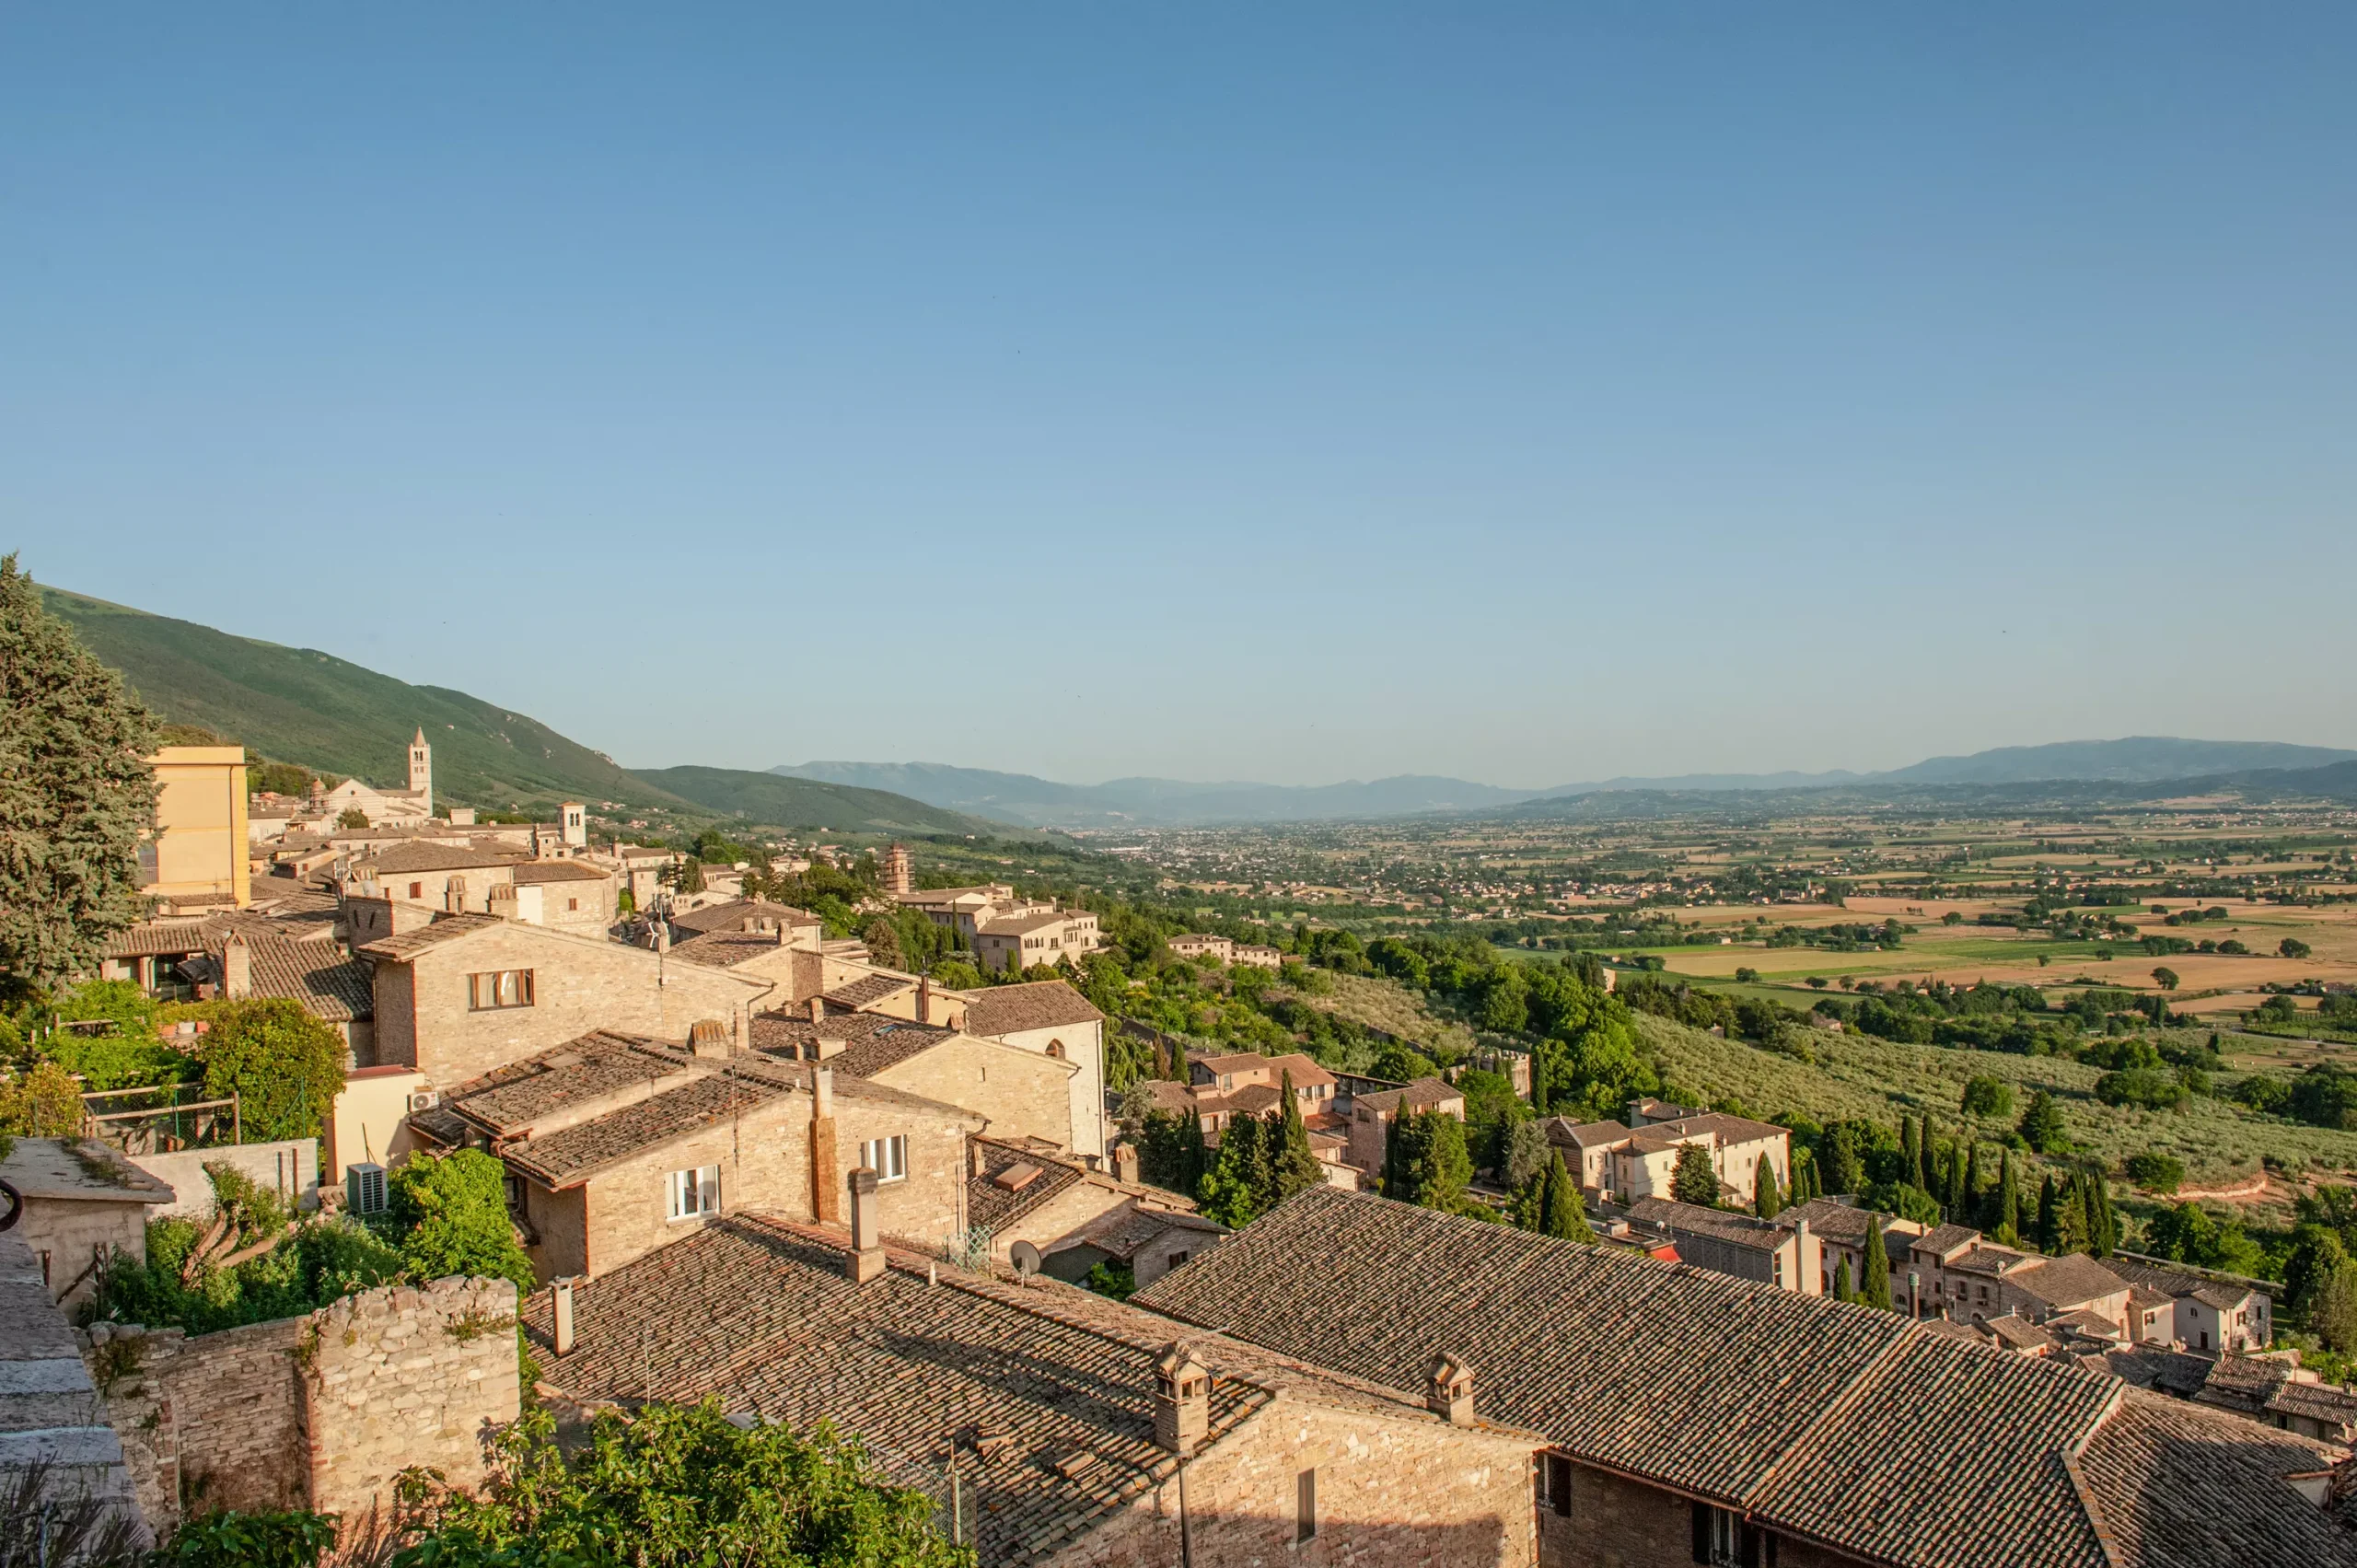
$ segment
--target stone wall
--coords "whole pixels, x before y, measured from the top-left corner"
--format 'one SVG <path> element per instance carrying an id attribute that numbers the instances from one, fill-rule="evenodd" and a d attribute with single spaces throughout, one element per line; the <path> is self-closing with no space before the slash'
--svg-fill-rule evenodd
<path id="1" fill-rule="evenodd" d="M 486 1424 L 511 1422 L 518 1411 L 514 1285 L 506 1282 L 452 1279 L 421 1289 L 396 1287 L 363 1293 L 311 1314 L 203 1335 L 100 1324 L 82 1337 L 83 1358 L 118 1434 L 140 1509 L 161 1535 L 196 1511 L 304 1507 L 362 1516 L 389 1498 L 393 1476 L 412 1463 L 440 1469 L 454 1484 L 471 1485 L 482 1475 L 479 1436 Z"/>
<path id="2" fill-rule="evenodd" d="M 958 1035 L 872 1075 L 873 1081 L 905 1093 L 972 1110 L 988 1119 L 988 1135 L 1001 1139 L 1040 1137 L 1066 1149 L 1079 1150 L 1081 1138 L 1096 1141 L 1095 1113 L 1077 1130 L 1074 1083 L 1082 1074 L 1074 1063 L 977 1037 Z"/>
<path id="3" fill-rule="evenodd" d="M 422 1288 L 397 1287 L 363 1293 L 316 1312 L 307 1319 L 304 1411 L 309 1457 L 308 1482 L 312 1508 L 343 1515 L 348 1527 L 391 1504 L 394 1481 L 402 1469 L 416 1466 L 437 1469 L 450 1485 L 472 1490 L 485 1471 L 484 1438 L 491 1428 L 514 1421 L 520 1411 L 515 1285 L 507 1281 L 449 1277 Z"/>
<path id="4" fill-rule="evenodd" d="M 1536 1559 L 1530 1441 L 1479 1427 L 1458 1427 L 1411 1413 L 1346 1411 L 1306 1400 L 1280 1399 L 1197 1458 L 1188 1468 L 1185 1501 L 1192 1561 L 1201 1563 L 1352 1564 L 1373 1568 L 1534 1568 Z M 1055 1556 L 1056 1568 L 1163 1568 L 1179 1560 L 1179 1486 L 1175 1479 Z M 1301 1475 L 1314 1470 L 1317 1531 L 1307 1541 L 1296 1541 Z"/>

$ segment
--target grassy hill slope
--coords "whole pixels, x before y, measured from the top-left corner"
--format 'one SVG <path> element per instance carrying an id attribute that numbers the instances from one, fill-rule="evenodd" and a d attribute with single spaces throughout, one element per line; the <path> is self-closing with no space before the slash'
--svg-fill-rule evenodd
<path id="1" fill-rule="evenodd" d="M 2054 1096 L 2074 1142 L 2117 1167 L 2127 1156 L 2149 1149 L 2177 1156 L 2197 1181 L 2249 1175 L 2267 1154 L 2298 1166 L 2357 1170 L 2357 1132 L 2311 1127 L 2255 1114 L 2222 1099 L 2197 1096 L 2182 1112 L 2107 1107 L 2092 1095 L 2100 1070 L 2069 1060 L 1910 1045 L 1857 1033 L 1811 1035 L 1814 1065 L 1651 1016 L 1638 1016 L 1640 1036 L 1669 1080 L 1714 1098 L 1736 1097 L 1756 1116 L 1798 1111 L 1821 1121 L 1860 1116 L 1891 1125 L 1901 1113 L 1929 1112 L 1950 1134 L 1969 1121 L 1959 1110 L 1964 1084 L 1976 1074 L 1995 1077 L 2014 1086 L 2018 1109 L 2040 1088 Z M 1978 1123 L 1979 1134 L 1992 1141 L 2011 1128 L 2011 1121 Z"/>
<path id="2" fill-rule="evenodd" d="M 714 813 L 781 827 L 888 833 L 1024 836 L 1026 831 L 932 806 L 895 794 L 759 772 L 696 766 L 638 771 L 633 776 L 645 785 L 698 805 Z"/>
<path id="3" fill-rule="evenodd" d="M 44 601 L 102 661 L 122 672 L 138 695 L 167 723 L 199 726 L 244 744 L 250 753 L 393 787 L 406 783 L 406 742 L 422 726 L 433 749 L 436 800 L 497 810 L 547 808 L 562 798 L 633 807 L 690 820 L 738 815 L 760 824 L 846 832 L 963 833 L 992 830 L 988 824 L 888 793 L 729 770 L 687 768 L 664 771 L 695 791 L 676 793 L 656 775 L 643 777 L 527 716 L 453 690 L 412 685 L 316 650 L 284 647 L 47 587 Z"/>

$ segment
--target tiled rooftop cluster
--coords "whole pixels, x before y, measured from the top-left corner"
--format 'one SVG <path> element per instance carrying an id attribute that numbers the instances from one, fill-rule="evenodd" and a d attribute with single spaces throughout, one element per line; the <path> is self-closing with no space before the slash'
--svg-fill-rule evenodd
<path id="1" fill-rule="evenodd" d="M 2323 1468 L 2328 1449 L 2238 1421 L 2163 1402 L 2075 1365 L 2011 1356 L 1865 1308 L 1369 1198 L 1315 1188 L 1139 1295 L 1140 1304 L 1389 1386 L 1410 1386 L 1435 1345 L 1446 1342 L 1482 1369 L 1485 1412 L 1540 1431 L 1579 1460 L 1742 1509 L 1774 1528 L 1874 1560 L 1903 1564 L 2051 1563 L 2104 1567 L 2357 1562 L 2357 1543 L 2290 1492 L 2282 1476 Z M 2155 1478 L 2215 1462 L 2223 1471 L 2272 1481 L 2232 1490 L 2205 1480 L 2189 1506 Z M 2106 1554 L 2105 1539 L 2131 1542 L 2132 1555 Z"/>

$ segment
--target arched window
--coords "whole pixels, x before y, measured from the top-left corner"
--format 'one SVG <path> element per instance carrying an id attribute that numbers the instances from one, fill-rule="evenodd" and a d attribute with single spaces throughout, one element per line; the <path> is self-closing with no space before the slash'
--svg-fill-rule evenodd
<path id="1" fill-rule="evenodd" d="M 1061 1040 L 1051 1040 L 1046 1047 L 1046 1054 L 1051 1057 L 1061 1060 L 1066 1059 L 1067 1055 L 1065 1048 Z"/>

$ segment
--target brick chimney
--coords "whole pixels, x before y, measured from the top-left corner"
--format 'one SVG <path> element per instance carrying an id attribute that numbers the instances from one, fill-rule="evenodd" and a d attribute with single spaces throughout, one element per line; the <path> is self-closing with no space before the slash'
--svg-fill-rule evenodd
<path id="1" fill-rule="evenodd" d="M 1427 1368 L 1426 1401 L 1428 1408 L 1456 1425 L 1469 1425 L 1474 1419 L 1473 1370 L 1453 1353 L 1438 1353 Z"/>
<path id="2" fill-rule="evenodd" d="M 446 883 L 446 909 L 447 912 L 458 913 L 466 912 L 467 888 L 466 878 L 462 876 L 451 876 Z"/>
<path id="3" fill-rule="evenodd" d="M 1123 1143 L 1115 1145 L 1113 1152 L 1113 1171 L 1118 1180 L 1127 1184 L 1138 1184 L 1140 1177 L 1140 1157 L 1138 1148 L 1132 1144 Z"/>
<path id="4" fill-rule="evenodd" d="M 808 1021 L 814 1025 L 821 1023 L 824 1018 L 824 1004 L 822 995 L 815 994 L 807 999 L 807 1006 Z"/>
<path id="5" fill-rule="evenodd" d="M 842 1218 L 835 1127 L 832 1110 L 832 1070 L 819 1067 L 813 1072 L 813 1108 L 809 1132 L 813 1219 L 822 1225 L 840 1225 Z"/>
<path id="6" fill-rule="evenodd" d="M 702 1019 L 691 1025 L 689 1039 L 690 1051 L 694 1057 L 708 1059 L 726 1058 L 732 1052 L 728 1025 L 715 1019 Z"/>
<path id="7" fill-rule="evenodd" d="M 227 1000 L 242 1000 L 251 996 L 251 962 L 250 947 L 242 935 L 232 931 L 226 941 L 221 958 L 221 995 Z"/>
<path id="8" fill-rule="evenodd" d="M 487 912 L 494 916 L 512 921 L 519 918 L 517 890 L 512 884 L 493 884 L 486 889 Z"/>
<path id="9" fill-rule="evenodd" d="M 1208 1435 L 1210 1374 L 1187 1344 L 1176 1341 L 1163 1350 L 1153 1364 L 1156 1380 L 1154 1420 L 1155 1437 L 1158 1446 L 1183 1458 L 1190 1456 Z"/>
<path id="10" fill-rule="evenodd" d="M 877 1195 L 879 1180 L 877 1172 L 864 1166 L 851 1173 L 849 1183 L 853 1250 L 847 1264 L 848 1276 L 856 1283 L 865 1284 L 887 1272 L 887 1258 L 881 1244 Z"/>

